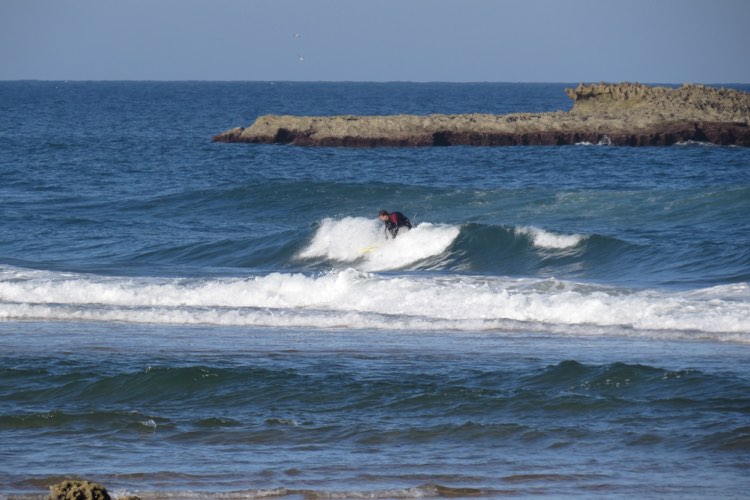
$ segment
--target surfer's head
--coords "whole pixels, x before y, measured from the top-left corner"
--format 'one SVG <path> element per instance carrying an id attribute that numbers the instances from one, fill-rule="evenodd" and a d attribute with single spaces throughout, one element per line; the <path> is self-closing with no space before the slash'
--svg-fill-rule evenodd
<path id="1" fill-rule="evenodd" d="M 380 210 L 379 215 L 379 219 L 383 221 L 387 219 L 389 215 L 389 213 L 385 210 Z"/>

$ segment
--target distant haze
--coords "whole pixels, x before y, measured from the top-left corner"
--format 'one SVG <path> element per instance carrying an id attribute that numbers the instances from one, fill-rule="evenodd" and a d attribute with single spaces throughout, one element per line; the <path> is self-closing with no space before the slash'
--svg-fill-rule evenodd
<path id="1" fill-rule="evenodd" d="M 604 0 L 368 0 L 1 0 L 0 5 L 0 79 L 95 80 L 280 80 L 303 81 L 474 81 L 520 82 L 637 81 L 643 82 L 750 83 L 750 0 L 632 0 L 624 3 Z"/>

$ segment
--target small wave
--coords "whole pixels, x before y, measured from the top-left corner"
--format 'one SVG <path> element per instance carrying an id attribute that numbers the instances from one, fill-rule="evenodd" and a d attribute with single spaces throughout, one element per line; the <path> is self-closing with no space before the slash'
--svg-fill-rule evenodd
<path id="1" fill-rule="evenodd" d="M 139 432 L 146 431 L 152 431 L 161 426 L 168 428 L 173 427 L 168 419 L 146 415 L 136 411 L 108 410 L 102 410 L 78 412 L 68 412 L 57 410 L 52 412 L 36 413 L 4 414 L 0 415 L 0 425 L 7 429 L 24 430 L 44 429 L 105 428 L 129 428 Z M 47 401 L 66 399 L 61 389 L 56 395 L 54 390 L 45 400 L 46 395 L 38 397 Z M 8 397 L 13 398 L 18 396 L 11 393 Z M 38 395 L 32 392 L 30 396 L 35 397 Z"/>
<path id="2" fill-rule="evenodd" d="M 145 500 L 158 499 L 180 499 L 201 500 L 224 499 L 256 499 L 289 497 L 311 499 L 404 499 L 449 497 L 458 498 L 494 496 L 494 491 L 467 487 L 453 487 L 430 483 L 418 486 L 397 488 L 361 490 L 339 490 L 280 488 L 218 492 L 188 491 L 138 491 L 138 497 Z"/>
<path id="3" fill-rule="evenodd" d="M 712 147 L 720 147 L 715 144 L 708 142 L 704 141 L 690 140 L 678 142 L 673 145 L 678 146 L 683 146 Z"/>
<path id="4" fill-rule="evenodd" d="M 528 236 L 536 247 L 548 249 L 566 249 L 574 247 L 578 245 L 584 240 L 584 236 L 576 234 L 569 235 L 556 233 L 531 226 L 515 227 L 515 233 Z"/>
<path id="5" fill-rule="evenodd" d="M 527 377 L 524 381 L 526 387 L 547 390 L 568 390 L 603 395 L 614 391 L 621 397 L 628 395 L 635 398 L 649 394 L 658 394 L 661 401 L 676 399 L 684 400 L 689 397 L 698 402 L 703 402 L 715 396 L 722 387 L 727 387 L 727 381 L 718 376 L 704 373 L 694 370 L 684 370 L 672 371 L 662 368 L 639 364 L 631 364 L 619 362 L 602 365 L 586 365 L 573 360 L 568 360 L 544 369 L 539 373 Z"/>
<path id="6" fill-rule="evenodd" d="M 597 143 L 593 143 L 589 141 L 583 141 L 575 143 L 576 146 L 612 146 L 613 144 L 612 140 L 607 135 L 603 135 Z"/>

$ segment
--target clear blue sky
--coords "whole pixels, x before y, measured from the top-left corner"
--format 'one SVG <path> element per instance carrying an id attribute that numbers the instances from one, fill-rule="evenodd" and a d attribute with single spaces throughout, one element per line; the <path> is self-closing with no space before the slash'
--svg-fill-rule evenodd
<path id="1" fill-rule="evenodd" d="M 750 83 L 750 0 L 211 0 L 0 0 L 0 79 L 143 80 L 448 81 L 540 82 L 629 81 L 675 83 Z"/>

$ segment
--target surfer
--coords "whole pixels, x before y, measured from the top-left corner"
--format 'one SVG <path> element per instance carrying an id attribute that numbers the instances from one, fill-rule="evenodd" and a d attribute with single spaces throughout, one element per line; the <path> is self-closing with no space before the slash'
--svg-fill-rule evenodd
<path id="1" fill-rule="evenodd" d="M 379 214 L 379 218 L 385 225 L 386 239 L 389 232 L 392 238 L 396 237 L 401 227 L 406 227 L 411 230 L 412 224 L 409 219 L 399 212 L 389 212 L 385 210 L 381 210 Z"/>

